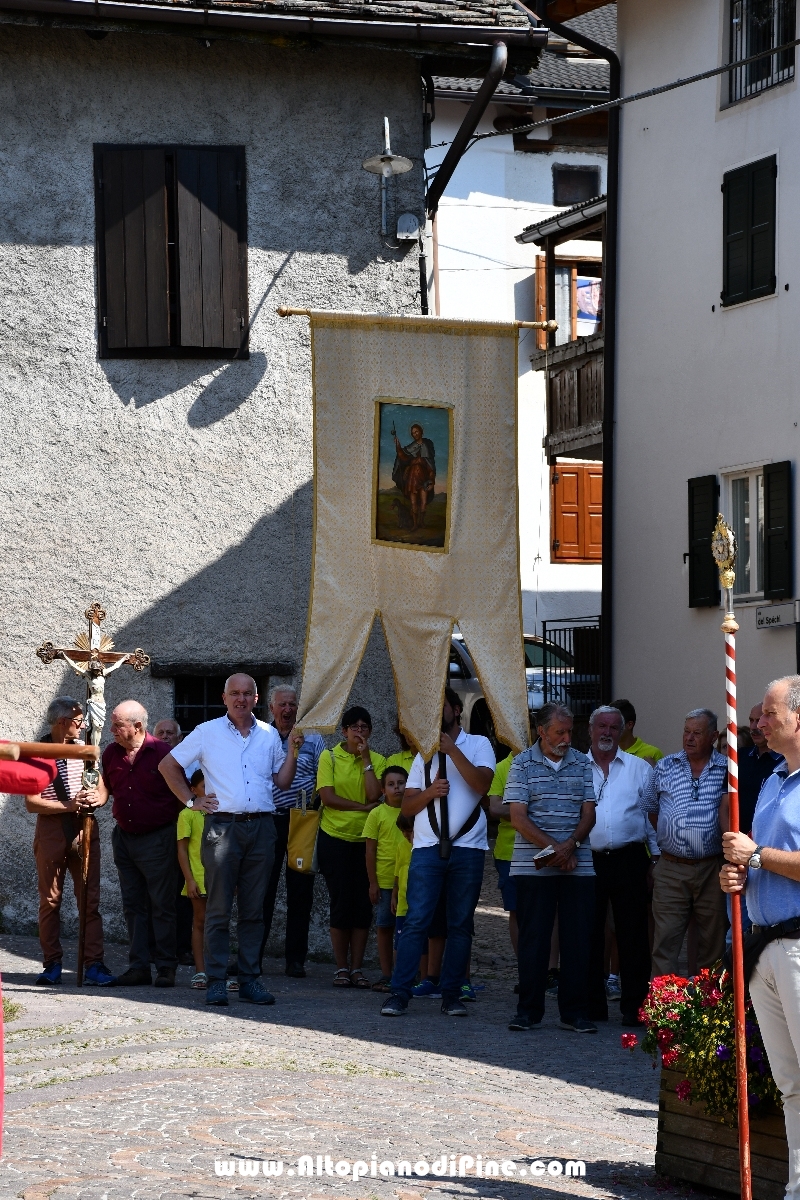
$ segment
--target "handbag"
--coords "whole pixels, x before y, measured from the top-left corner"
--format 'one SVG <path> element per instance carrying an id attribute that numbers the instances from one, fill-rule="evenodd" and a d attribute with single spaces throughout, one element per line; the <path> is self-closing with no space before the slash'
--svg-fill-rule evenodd
<path id="1" fill-rule="evenodd" d="M 289 829 L 287 847 L 287 866 L 298 873 L 313 873 L 317 872 L 316 851 L 316 843 L 320 820 L 320 811 L 308 806 L 306 789 L 300 789 L 300 805 L 289 810 Z"/>

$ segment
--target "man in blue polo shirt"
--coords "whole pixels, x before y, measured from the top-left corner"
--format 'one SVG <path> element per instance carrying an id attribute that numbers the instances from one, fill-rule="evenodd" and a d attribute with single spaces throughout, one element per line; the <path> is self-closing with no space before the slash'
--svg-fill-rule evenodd
<path id="1" fill-rule="evenodd" d="M 750 837 L 743 833 L 724 833 L 723 850 L 727 863 L 720 872 L 721 889 L 728 893 L 745 891 L 753 928 L 764 930 L 770 939 L 759 956 L 749 987 L 773 1076 L 782 1094 L 789 1154 L 789 1180 L 786 1196 L 800 1197 L 800 1063 L 797 1049 L 800 1045 L 800 676 L 787 676 L 768 685 L 759 725 L 770 749 L 784 755 L 785 762 L 778 764 L 760 791 Z M 780 936 L 773 927 L 787 923 Z"/>

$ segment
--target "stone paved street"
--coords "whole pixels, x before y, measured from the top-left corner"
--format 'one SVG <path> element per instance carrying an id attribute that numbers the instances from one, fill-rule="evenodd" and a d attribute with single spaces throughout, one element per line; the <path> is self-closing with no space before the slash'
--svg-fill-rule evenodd
<path id="1" fill-rule="evenodd" d="M 653 1174 L 658 1078 L 644 1054 L 621 1051 L 617 1016 L 594 1037 L 558 1030 L 555 1002 L 550 1000 L 544 1029 L 528 1035 L 508 1033 L 505 1022 L 515 1006 L 506 922 L 488 885 L 477 917 L 476 980 L 486 984 L 467 1020 L 445 1020 L 436 1001 L 416 1001 L 406 1019 L 381 1019 L 376 993 L 332 990 L 330 964 L 311 963 L 307 980 L 288 980 L 273 959 L 268 981 L 278 1000 L 272 1008 L 255 1009 L 232 998 L 229 1009 L 206 1010 L 202 993 L 189 991 L 190 968 L 181 968 L 176 989 L 78 990 L 74 985 L 74 944 L 68 947 L 64 986 L 47 991 L 32 985 L 39 966 L 36 939 L 6 936 L 0 939 L 0 958 L 5 996 L 24 1010 L 6 1029 L 6 1128 L 0 1172 L 0 1199 L 52 1200 L 247 1196 L 425 1198 L 446 1194 L 510 1200 L 536 1193 L 621 1198 L 647 1195 L 664 1186 Z M 370 1163 L 374 1152 L 378 1161 L 433 1161 L 443 1154 L 513 1160 L 526 1178 L 308 1178 L 291 1175 L 301 1154 Z M 528 1175 L 531 1159 L 585 1160 L 586 1179 Z M 280 1179 L 255 1178 L 238 1173 L 246 1158 L 284 1161 Z M 125 947 L 111 946 L 105 958 L 113 971 L 125 968 Z M 236 1176 L 219 1178 L 214 1160 L 234 1163 Z"/>

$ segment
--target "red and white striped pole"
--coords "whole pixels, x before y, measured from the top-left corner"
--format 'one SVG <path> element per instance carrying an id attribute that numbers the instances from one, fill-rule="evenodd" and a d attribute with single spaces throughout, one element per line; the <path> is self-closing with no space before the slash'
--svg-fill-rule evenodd
<path id="1" fill-rule="evenodd" d="M 735 635 L 738 629 L 733 609 L 733 588 L 735 580 L 736 542 L 734 534 L 719 513 L 712 540 L 712 551 L 719 570 L 720 582 L 725 598 L 725 617 L 721 627 L 725 637 L 727 757 L 728 761 L 729 830 L 739 832 L 738 744 Z M 731 893 L 731 911 L 736 1070 L 737 1084 L 740 1183 L 742 1200 L 752 1200 L 752 1182 L 750 1150 L 747 1054 L 745 1022 L 745 987 L 743 963 L 743 939 L 740 895 Z"/>

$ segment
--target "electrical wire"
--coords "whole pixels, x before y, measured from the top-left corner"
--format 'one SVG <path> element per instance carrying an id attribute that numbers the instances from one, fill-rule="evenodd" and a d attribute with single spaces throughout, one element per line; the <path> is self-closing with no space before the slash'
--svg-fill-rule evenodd
<path id="1" fill-rule="evenodd" d="M 490 138 L 532 131 L 539 128 L 561 124 L 601 112 L 607 112 L 642 99 L 654 97 L 700 81 L 734 71 L 769 56 L 777 55 L 800 46 L 800 38 L 794 40 L 736 61 L 694 75 L 610 101 L 580 109 L 551 118 L 518 126 L 507 130 L 490 132 L 474 135 L 464 152 L 481 141 Z"/>

